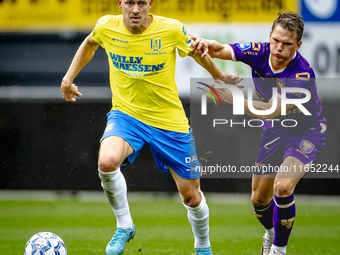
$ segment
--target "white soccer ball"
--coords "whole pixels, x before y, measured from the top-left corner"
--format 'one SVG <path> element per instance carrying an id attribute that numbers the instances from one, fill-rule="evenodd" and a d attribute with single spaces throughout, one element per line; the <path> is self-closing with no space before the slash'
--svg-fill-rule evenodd
<path id="1" fill-rule="evenodd" d="M 62 239 L 57 235 L 53 233 L 47 232 L 40 232 L 31 237 L 26 244 L 25 248 L 25 252 L 24 255 L 67 255 L 67 250 L 65 245 Z"/>

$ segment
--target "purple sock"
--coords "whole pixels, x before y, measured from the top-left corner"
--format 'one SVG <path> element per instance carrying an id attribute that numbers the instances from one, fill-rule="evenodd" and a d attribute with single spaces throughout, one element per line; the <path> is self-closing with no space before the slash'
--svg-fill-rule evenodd
<path id="1" fill-rule="evenodd" d="M 254 211 L 255 215 L 257 218 L 266 229 L 270 229 L 273 228 L 273 217 L 274 203 L 273 198 L 268 205 L 264 206 L 254 207 Z"/>
<path id="2" fill-rule="evenodd" d="M 296 212 L 294 194 L 289 195 L 291 196 L 285 197 L 279 197 L 275 196 L 275 201 L 276 205 L 274 209 L 273 222 L 274 222 L 275 236 L 273 244 L 280 247 L 287 245 L 288 241 L 293 225 L 295 218 Z"/>

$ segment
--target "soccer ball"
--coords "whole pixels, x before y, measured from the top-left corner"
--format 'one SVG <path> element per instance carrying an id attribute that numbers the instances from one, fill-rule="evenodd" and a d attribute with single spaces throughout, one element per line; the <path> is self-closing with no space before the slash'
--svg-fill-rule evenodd
<path id="1" fill-rule="evenodd" d="M 66 247 L 63 241 L 60 237 L 53 233 L 47 232 L 41 232 L 34 235 L 30 238 L 26 244 L 25 248 L 25 252 L 24 255 L 67 255 L 67 252 Z"/>

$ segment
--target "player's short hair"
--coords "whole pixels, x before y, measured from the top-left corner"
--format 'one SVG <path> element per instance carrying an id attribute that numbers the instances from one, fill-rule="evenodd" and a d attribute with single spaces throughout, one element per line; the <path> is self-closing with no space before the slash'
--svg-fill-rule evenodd
<path id="1" fill-rule="evenodd" d="M 274 31 L 274 30 L 279 23 L 282 28 L 287 29 L 291 32 L 292 36 L 296 35 L 297 42 L 301 41 L 304 29 L 304 24 L 303 19 L 300 15 L 296 13 L 291 11 L 287 11 L 283 13 L 282 9 L 278 14 L 277 18 L 274 21 L 272 27 L 272 31 Z"/>

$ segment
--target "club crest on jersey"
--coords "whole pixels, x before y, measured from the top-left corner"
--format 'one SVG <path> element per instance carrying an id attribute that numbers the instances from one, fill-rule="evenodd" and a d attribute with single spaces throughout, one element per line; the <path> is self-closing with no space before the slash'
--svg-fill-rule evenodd
<path id="1" fill-rule="evenodd" d="M 307 140 L 302 140 L 300 144 L 300 148 L 304 153 L 309 154 L 312 152 L 315 146 L 314 144 Z"/>
<path id="2" fill-rule="evenodd" d="M 151 49 L 155 52 L 158 52 L 161 48 L 161 39 L 151 39 L 151 43 L 150 45 Z"/>
<path id="3" fill-rule="evenodd" d="M 242 51 L 244 51 L 250 48 L 251 48 L 251 44 L 249 43 L 244 43 L 242 44 L 237 44 L 237 47 Z"/>

